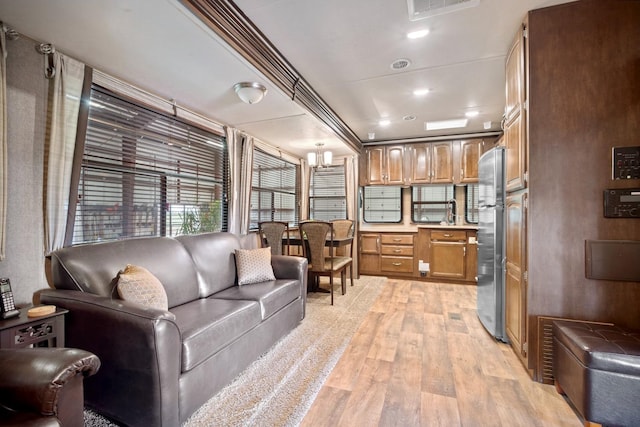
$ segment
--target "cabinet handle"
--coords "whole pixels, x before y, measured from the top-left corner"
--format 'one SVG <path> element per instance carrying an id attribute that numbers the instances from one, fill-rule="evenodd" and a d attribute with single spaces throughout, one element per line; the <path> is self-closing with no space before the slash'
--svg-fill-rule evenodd
<path id="1" fill-rule="evenodd" d="M 466 257 L 466 248 L 467 250 L 466 246 L 464 247 L 463 248 L 463 257 Z"/>
<path id="2" fill-rule="evenodd" d="M 393 262 L 392 265 L 396 266 L 400 266 L 403 264 L 400 262 Z"/>
<path id="3" fill-rule="evenodd" d="M 454 235 L 447 233 L 446 234 L 445 232 L 444 237 L 451 237 Z"/>
<path id="4" fill-rule="evenodd" d="M 401 242 L 402 239 L 398 238 L 394 238 L 393 241 L 396 242 Z"/>
<path id="5" fill-rule="evenodd" d="M 392 251 L 395 253 L 399 253 L 403 252 L 399 249 L 396 249 Z"/>

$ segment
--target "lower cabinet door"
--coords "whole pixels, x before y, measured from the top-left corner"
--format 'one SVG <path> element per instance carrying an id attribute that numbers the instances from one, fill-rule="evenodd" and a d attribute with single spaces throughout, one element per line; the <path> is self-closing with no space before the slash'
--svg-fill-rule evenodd
<path id="1" fill-rule="evenodd" d="M 430 276 L 435 278 L 466 279 L 466 246 L 464 242 L 446 242 L 432 241 L 430 249 Z"/>

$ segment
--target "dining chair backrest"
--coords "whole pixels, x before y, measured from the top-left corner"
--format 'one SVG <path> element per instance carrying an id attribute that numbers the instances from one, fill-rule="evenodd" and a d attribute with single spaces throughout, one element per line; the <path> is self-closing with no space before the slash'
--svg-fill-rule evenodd
<path id="1" fill-rule="evenodd" d="M 345 219 L 338 219 L 332 221 L 334 232 L 334 237 L 337 239 L 341 239 L 351 237 L 353 237 L 353 227 L 354 223 L 353 220 Z M 336 249 L 336 256 L 347 256 L 347 246 L 342 246 L 337 248 Z M 351 245 L 347 245 L 349 246 L 349 253 L 351 250 Z"/>
<path id="2" fill-rule="evenodd" d="M 305 239 L 305 243 L 303 246 L 305 256 L 309 261 L 310 265 L 309 269 L 314 272 L 323 272 L 328 271 L 325 267 L 325 253 L 324 251 L 327 239 L 331 238 L 333 231 L 333 226 L 330 222 L 318 221 L 301 222 L 299 228 L 301 237 Z M 333 249 L 330 245 L 329 249 L 330 257 L 333 255 Z"/>
<path id="3" fill-rule="evenodd" d="M 289 239 L 289 232 L 288 223 L 276 221 L 259 222 L 259 231 L 260 239 L 263 247 L 270 247 L 272 255 L 283 255 L 284 251 L 283 238 Z M 287 251 L 289 246 L 288 244 L 287 244 Z"/>

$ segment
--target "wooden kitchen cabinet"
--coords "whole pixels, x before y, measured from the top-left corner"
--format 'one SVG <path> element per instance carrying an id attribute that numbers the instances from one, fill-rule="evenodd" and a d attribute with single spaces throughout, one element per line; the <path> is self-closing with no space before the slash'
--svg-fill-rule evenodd
<path id="1" fill-rule="evenodd" d="M 430 143 L 412 144 L 408 149 L 410 161 L 406 163 L 410 164 L 409 179 L 409 184 L 416 184 L 445 183 L 453 183 L 453 148 L 451 140 L 446 142 Z"/>
<path id="2" fill-rule="evenodd" d="M 524 64 L 526 40 L 523 27 L 518 31 L 507 57 L 505 70 L 506 76 L 506 94 L 504 132 L 504 141 L 506 149 L 506 191 L 516 191 L 526 187 L 527 173 L 527 145 L 525 124 L 526 118 L 525 68 Z"/>
<path id="3" fill-rule="evenodd" d="M 413 275 L 414 267 L 413 257 L 414 249 L 414 234 L 391 234 L 385 233 L 380 235 L 381 241 L 380 269 L 382 273 L 388 273 L 393 275 L 398 274 L 404 275 L 405 274 Z"/>
<path id="4" fill-rule="evenodd" d="M 365 173 L 361 175 L 361 185 L 405 185 L 405 145 L 393 145 L 391 146 L 383 146 L 365 147 L 363 155 L 365 161 L 362 166 Z"/>
<path id="5" fill-rule="evenodd" d="M 432 230 L 430 235 L 429 254 L 430 271 L 429 276 L 433 278 L 440 278 L 466 280 L 467 272 L 466 266 L 467 262 L 467 235 L 465 230 Z"/>
<path id="6" fill-rule="evenodd" d="M 473 139 L 471 140 L 464 140 L 460 141 L 460 153 L 458 167 L 459 176 L 455 179 L 455 183 L 478 183 L 478 163 L 482 147 L 482 139 Z"/>
<path id="7" fill-rule="evenodd" d="M 370 274 L 375 275 L 380 274 L 380 233 L 361 233 L 359 241 L 359 270 L 361 274 Z"/>
<path id="8" fill-rule="evenodd" d="M 505 293 L 506 319 L 506 333 L 512 347 L 521 359 L 526 360 L 527 356 L 526 334 L 527 310 L 527 278 L 526 235 L 526 202 L 528 194 L 525 190 L 508 196 L 505 202 L 506 228 L 506 270 Z"/>

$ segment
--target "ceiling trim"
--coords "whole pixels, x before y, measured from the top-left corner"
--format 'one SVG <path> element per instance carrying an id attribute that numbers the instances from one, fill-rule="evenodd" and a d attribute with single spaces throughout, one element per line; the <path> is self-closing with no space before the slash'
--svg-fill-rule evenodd
<path id="1" fill-rule="evenodd" d="M 231 0 L 180 0 L 184 5 L 246 60 L 278 87 L 294 101 L 304 108 L 326 125 L 354 151 L 360 154 L 362 147 L 362 143 L 356 135 L 302 77 L 296 70 L 255 25 Z"/>
<path id="2" fill-rule="evenodd" d="M 453 140 L 492 137 L 498 137 L 503 135 L 503 131 L 487 131 L 489 132 L 484 132 L 461 134 L 457 134 L 409 138 L 386 140 L 372 140 L 363 142 L 363 146 L 372 145 L 406 144 L 411 143 L 432 142 Z"/>

